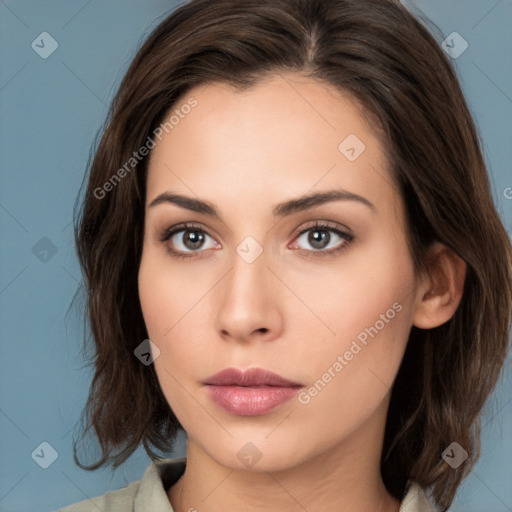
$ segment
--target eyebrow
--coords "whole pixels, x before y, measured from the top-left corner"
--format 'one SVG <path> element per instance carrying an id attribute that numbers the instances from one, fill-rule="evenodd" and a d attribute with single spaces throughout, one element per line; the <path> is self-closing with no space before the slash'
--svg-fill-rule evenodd
<path id="1" fill-rule="evenodd" d="M 341 189 L 334 189 L 327 191 L 309 194 L 298 198 L 289 200 L 279 204 L 274 207 L 272 213 L 274 217 L 283 217 L 291 215 L 295 213 L 302 212 L 317 206 L 327 203 L 340 200 L 357 202 L 366 206 L 376 214 L 376 207 L 367 199 L 357 194 Z M 164 192 L 158 196 L 150 203 L 149 208 L 154 207 L 161 204 L 170 203 L 194 212 L 214 217 L 220 219 L 221 217 L 217 209 L 211 202 L 168 192 Z"/>

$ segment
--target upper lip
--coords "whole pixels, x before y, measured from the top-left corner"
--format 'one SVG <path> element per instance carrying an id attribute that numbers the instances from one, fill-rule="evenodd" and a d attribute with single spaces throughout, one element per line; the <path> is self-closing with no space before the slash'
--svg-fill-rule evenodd
<path id="1" fill-rule="evenodd" d="M 279 375 L 264 369 L 258 368 L 251 368 L 246 370 L 242 370 L 235 368 L 227 368 L 205 379 L 204 384 L 211 385 L 229 385 L 244 386 L 248 387 L 253 386 L 264 386 L 262 385 L 274 386 L 293 387 L 302 385 L 296 382 L 291 381 Z"/>

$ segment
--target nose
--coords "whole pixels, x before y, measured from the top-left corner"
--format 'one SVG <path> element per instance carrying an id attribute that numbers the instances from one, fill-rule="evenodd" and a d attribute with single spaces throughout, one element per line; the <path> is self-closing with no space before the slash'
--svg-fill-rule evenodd
<path id="1" fill-rule="evenodd" d="M 233 260 L 233 267 L 224 279 L 216 297 L 216 330 L 225 341 L 231 340 L 241 342 L 258 339 L 270 341 L 279 337 L 283 328 L 282 307 L 280 303 L 279 282 L 267 266 L 267 260 L 264 252 L 254 261 L 249 263 L 235 253 Z"/>

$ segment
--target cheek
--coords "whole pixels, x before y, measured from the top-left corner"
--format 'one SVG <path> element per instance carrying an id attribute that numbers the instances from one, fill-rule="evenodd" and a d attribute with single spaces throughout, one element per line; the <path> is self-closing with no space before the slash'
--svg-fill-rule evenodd
<path id="1" fill-rule="evenodd" d="M 309 379 L 305 390 L 298 396 L 297 417 L 298 431 L 315 431 L 321 424 L 323 439 L 318 441 L 321 447 L 334 439 L 345 438 L 360 428 L 377 411 L 381 409 L 390 392 L 404 354 L 410 330 L 410 306 L 393 299 L 399 296 L 399 290 L 388 289 L 381 293 L 376 289 L 371 298 L 364 300 L 354 300 L 352 306 L 354 313 L 351 317 L 345 316 L 342 308 L 336 316 L 332 314 L 330 321 L 336 332 L 336 336 L 331 342 L 312 344 L 301 356 L 301 361 L 307 361 Z"/>
<path id="2" fill-rule="evenodd" d="M 162 342 L 172 334 L 176 326 L 196 307 L 208 288 L 208 283 L 199 279 L 194 279 L 194 275 L 181 269 L 170 260 L 171 257 L 150 248 L 143 253 L 140 266 L 138 280 L 139 294 L 144 320 L 150 337 Z"/>
<path id="3" fill-rule="evenodd" d="M 343 255 L 333 264 L 311 266 L 307 271 L 297 272 L 287 278 L 294 283 L 294 290 L 304 301 L 309 308 L 324 324 L 325 340 L 330 344 L 337 343 L 338 348 L 342 348 L 361 333 L 370 328 L 376 324 L 380 333 L 393 330 L 389 328 L 400 322 L 399 316 L 406 317 L 404 313 L 396 314 L 396 309 L 407 310 L 407 305 L 414 297 L 414 270 L 405 241 L 392 236 L 375 237 L 371 242 L 365 242 L 364 248 L 355 248 Z M 390 336 L 391 344 L 395 337 Z M 307 318 L 303 318 L 302 322 L 307 322 Z"/>
<path id="4" fill-rule="evenodd" d="M 209 293 L 215 285 L 215 275 L 211 272 L 206 275 L 184 269 L 185 264 L 171 261 L 169 256 L 150 250 L 143 254 L 139 271 L 139 294 L 143 315 L 149 338 L 160 350 L 160 355 L 155 361 L 155 368 L 163 390 L 168 398 L 172 396 L 174 402 L 183 392 L 179 385 L 189 379 L 193 369 L 200 368 L 204 361 L 206 350 L 216 334 L 211 329 L 211 316 L 209 306 Z M 209 340 L 207 333 L 211 333 Z"/>
<path id="5" fill-rule="evenodd" d="M 188 374 L 194 366 L 193 362 L 200 352 L 201 331 L 204 338 L 204 325 L 200 328 L 195 315 L 199 311 L 198 300 L 202 294 L 200 290 L 206 286 L 194 281 L 180 273 L 172 266 L 172 262 L 166 261 L 158 253 L 149 251 L 143 253 L 138 278 L 139 294 L 143 315 L 149 338 L 160 350 L 160 355 L 154 360 L 154 366 L 161 389 L 169 405 L 182 424 L 189 425 L 191 420 L 188 415 L 200 413 L 194 409 L 196 402 L 191 402 L 188 394 L 184 392 L 184 385 L 188 388 L 187 381 Z"/>
<path id="6" fill-rule="evenodd" d="M 358 252 L 357 256 L 346 257 L 335 271 L 328 276 L 317 275 L 317 279 L 312 281 L 310 276 L 301 277 L 299 292 L 308 297 L 310 306 L 332 333 L 323 337 L 322 343 L 310 344 L 301 356 L 301 360 L 308 361 L 311 389 L 311 393 L 307 392 L 304 401 L 316 402 L 316 407 L 329 409 L 331 403 L 340 415 L 344 409 L 362 413 L 379 403 L 390 388 L 398 370 L 407 342 L 411 326 L 414 279 L 414 270 L 405 244 L 382 243 L 370 250 Z"/>

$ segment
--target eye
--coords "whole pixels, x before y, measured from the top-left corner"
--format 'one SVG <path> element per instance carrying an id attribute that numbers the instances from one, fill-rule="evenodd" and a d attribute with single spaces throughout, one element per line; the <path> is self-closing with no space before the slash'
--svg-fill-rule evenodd
<path id="1" fill-rule="evenodd" d="M 350 234 L 345 232 L 334 226 L 317 222 L 313 225 L 301 231 L 299 235 L 293 243 L 293 248 L 301 249 L 312 252 L 331 253 L 336 252 L 344 248 L 353 241 L 354 237 Z"/>
<path id="2" fill-rule="evenodd" d="M 214 248 L 219 244 L 200 227 L 195 225 L 186 224 L 172 227 L 165 231 L 160 238 L 161 242 L 166 243 L 168 251 L 173 255 L 179 257 L 183 257 L 192 256 L 192 253 L 201 252 L 204 250 Z"/>

